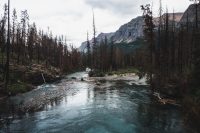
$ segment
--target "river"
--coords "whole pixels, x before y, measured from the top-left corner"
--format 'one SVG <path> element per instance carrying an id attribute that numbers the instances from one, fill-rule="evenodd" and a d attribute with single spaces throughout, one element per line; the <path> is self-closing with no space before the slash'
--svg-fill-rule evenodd
<path id="1" fill-rule="evenodd" d="M 94 82 L 82 81 L 81 82 L 80 77 L 86 78 L 88 73 L 80 72 L 68 76 L 59 82 L 52 84 L 45 84 L 30 92 L 16 96 L 0 102 L 0 132 L 23 133 L 52 133 L 56 132 L 61 133 L 186 133 L 183 123 L 183 119 L 181 109 L 176 107 L 161 106 L 154 101 L 148 86 L 132 84 L 126 81 L 104 81 L 104 87 L 97 87 Z M 24 108 L 24 112 L 20 111 Z"/>

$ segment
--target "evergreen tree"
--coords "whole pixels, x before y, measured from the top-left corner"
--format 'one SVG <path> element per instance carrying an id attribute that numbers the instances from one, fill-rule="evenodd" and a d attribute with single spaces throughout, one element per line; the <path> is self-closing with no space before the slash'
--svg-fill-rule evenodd
<path id="1" fill-rule="evenodd" d="M 9 77 L 10 69 L 9 70 L 10 62 L 10 0 L 8 0 L 8 23 L 7 36 L 7 40 L 6 53 L 7 57 L 6 60 L 7 58 L 6 63 L 6 76 L 5 74 L 6 78 L 5 77 L 6 80 L 5 85 L 5 89 L 7 89 L 9 81 Z"/>

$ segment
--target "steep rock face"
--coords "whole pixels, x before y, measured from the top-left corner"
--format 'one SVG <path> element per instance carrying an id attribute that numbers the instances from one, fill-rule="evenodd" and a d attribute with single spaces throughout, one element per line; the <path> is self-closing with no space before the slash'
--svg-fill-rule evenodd
<path id="1" fill-rule="evenodd" d="M 100 44 L 101 41 L 105 39 L 106 36 L 108 41 L 111 40 L 112 36 L 113 38 L 114 33 L 100 33 L 96 38 L 97 44 Z M 87 51 L 86 47 L 87 49 L 87 41 L 83 42 L 79 48 L 79 51 L 82 52 L 86 52 Z M 93 39 L 91 40 L 90 41 L 91 47 L 93 43 Z"/>
<path id="2" fill-rule="evenodd" d="M 126 24 L 125 24 L 119 28 L 120 29 L 116 31 L 113 37 L 114 44 L 115 43 L 123 43 L 121 42 L 129 43 L 134 41 L 138 38 L 143 37 L 143 32 L 144 18 L 140 16 L 141 17 L 138 17 L 134 19 L 133 19 L 129 22 Z"/>
<path id="3" fill-rule="evenodd" d="M 196 22 L 196 6 L 197 8 L 198 13 L 197 11 L 198 21 L 198 26 L 200 26 L 200 4 L 197 5 L 193 4 L 192 5 L 191 4 L 185 12 L 184 12 L 183 16 L 180 21 L 180 25 L 183 24 L 181 25 L 185 25 L 187 22 L 191 24 L 192 23 Z"/>
<path id="4" fill-rule="evenodd" d="M 105 39 L 106 36 L 107 38 L 109 43 L 112 40 L 114 44 L 125 43 L 131 43 L 137 40 L 137 38 L 143 38 L 144 35 L 143 32 L 144 18 L 141 16 L 138 17 L 133 19 L 129 22 L 121 26 L 116 32 L 112 33 L 102 33 L 97 36 L 97 44 L 100 44 L 101 41 Z M 179 22 L 180 22 L 184 21 L 185 15 L 187 13 L 168 13 L 169 21 L 169 23 L 172 23 L 174 19 L 176 27 L 177 26 L 179 26 Z M 79 51 L 85 52 L 84 51 L 86 50 L 87 42 L 83 42 L 79 49 Z M 155 20 L 153 20 L 156 27 L 159 25 L 159 17 L 155 18 L 153 19 Z M 166 14 L 163 14 L 162 17 L 162 21 L 164 25 L 164 21 L 166 18 Z M 195 5 L 191 5 L 188 10 L 193 10 L 194 6 Z M 92 45 L 93 40 L 91 40 L 90 42 Z M 191 13 L 191 17 L 192 15 L 194 13 Z M 200 9 L 199 10 L 200 12 Z M 199 18 L 200 20 L 200 17 Z"/>
<path id="5" fill-rule="evenodd" d="M 179 23 L 184 13 L 168 13 L 168 17 L 169 23 L 170 24 L 174 21 L 176 26 L 178 26 Z M 158 18 L 154 18 L 154 21 L 153 19 L 155 26 L 157 26 L 159 25 L 159 21 L 160 17 L 156 17 Z M 161 18 L 163 25 L 165 22 L 167 14 L 166 13 L 162 15 Z"/>
<path id="6" fill-rule="evenodd" d="M 138 17 L 134 19 L 133 19 L 129 22 L 121 26 L 116 32 L 112 33 L 101 33 L 97 36 L 96 41 L 97 39 L 97 44 L 98 44 L 107 37 L 109 43 L 112 39 L 113 43 L 123 43 L 121 42 L 128 43 L 133 42 L 138 38 L 143 37 L 143 27 L 144 23 L 143 21 L 143 17 L 139 16 L 141 17 Z M 87 42 L 83 42 L 79 48 L 79 51 L 84 52 L 86 50 Z M 90 44 L 92 44 L 93 40 L 90 40 Z"/>

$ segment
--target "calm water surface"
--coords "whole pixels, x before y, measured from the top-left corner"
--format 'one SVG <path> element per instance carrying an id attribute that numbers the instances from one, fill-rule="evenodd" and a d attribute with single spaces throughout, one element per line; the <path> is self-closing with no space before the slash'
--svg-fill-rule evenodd
<path id="1" fill-rule="evenodd" d="M 35 112 L 23 114 L 15 113 L 11 108 L 6 106 L 9 103 L 1 102 L 0 105 L 0 114 L 1 118 L 0 132 L 23 133 L 52 133 L 56 132 L 61 133 L 184 133 L 183 121 L 180 109 L 173 107 L 166 107 L 158 105 L 152 100 L 148 86 L 142 86 L 132 85 L 126 82 L 119 81 L 115 82 L 108 82 L 104 84 L 111 84 L 111 86 L 106 88 L 102 88 L 94 87 L 93 83 L 77 81 L 77 80 L 70 84 L 72 89 L 68 91 L 60 98 L 55 98 L 40 108 L 40 110 Z M 12 103 L 17 101 L 17 99 L 29 97 L 35 93 L 49 92 L 58 88 L 58 85 L 64 87 L 71 77 L 76 76 L 74 77 L 86 76 L 85 73 L 78 73 L 68 76 L 68 80 L 64 78 L 60 83 L 56 83 L 52 85 L 44 85 L 38 88 L 37 92 L 30 92 L 21 96 L 16 97 L 9 100 Z"/>

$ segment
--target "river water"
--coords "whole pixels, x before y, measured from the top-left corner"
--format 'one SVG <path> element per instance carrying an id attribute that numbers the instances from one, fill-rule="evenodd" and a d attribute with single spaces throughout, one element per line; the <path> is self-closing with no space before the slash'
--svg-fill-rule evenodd
<path id="1" fill-rule="evenodd" d="M 159 105 L 153 100 L 150 92 L 148 86 L 144 86 L 131 84 L 126 81 L 104 82 L 105 87 L 98 87 L 92 82 L 81 81 L 72 77 L 88 77 L 84 71 L 80 73 L 76 73 L 68 76 L 59 82 L 40 86 L 34 91 L 10 98 L 5 101 L 0 101 L 0 132 L 23 133 L 52 133 L 56 132 L 61 133 L 187 133 L 184 128 L 182 114 L 180 108 L 163 106 Z M 25 108 L 24 106 L 28 106 L 30 107 L 25 109 L 28 111 L 21 113 L 20 108 Z M 31 109 L 31 106 L 37 106 L 36 110 Z"/>

